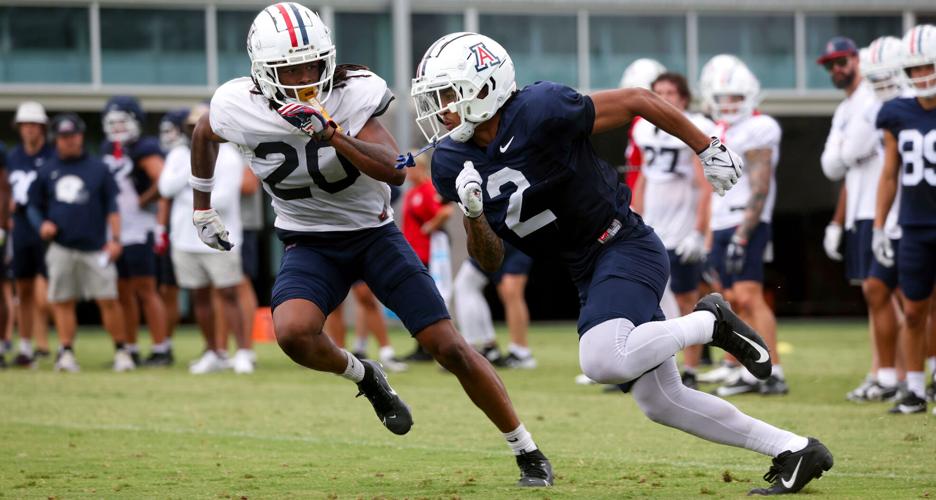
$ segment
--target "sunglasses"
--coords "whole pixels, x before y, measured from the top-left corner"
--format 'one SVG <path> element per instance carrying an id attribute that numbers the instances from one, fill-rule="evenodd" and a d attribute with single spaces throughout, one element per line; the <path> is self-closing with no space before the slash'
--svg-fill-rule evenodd
<path id="1" fill-rule="evenodd" d="M 848 63 L 848 58 L 844 57 L 840 57 L 832 60 L 826 61 L 823 65 L 827 71 L 831 71 L 835 67 L 844 68 Z"/>

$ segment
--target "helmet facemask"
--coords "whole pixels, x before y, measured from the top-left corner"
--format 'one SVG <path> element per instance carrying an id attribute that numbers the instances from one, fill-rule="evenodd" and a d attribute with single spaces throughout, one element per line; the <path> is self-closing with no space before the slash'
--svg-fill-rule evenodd
<path id="1" fill-rule="evenodd" d="M 167 152 L 178 146 L 188 144 L 188 138 L 178 126 L 170 121 L 165 120 L 160 123 L 159 130 L 159 136 L 160 146 L 163 151 Z"/>
<path id="2" fill-rule="evenodd" d="M 885 102 L 897 97 L 902 93 L 903 87 L 903 81 L 899 69 L 893 67 L 891 68 L 883 68 L 872 71 L 867 71 L 864 76 L 868 81 L 874 91 L 876 96 L 880 101 Z"/>
<path id="3" fill-rule="evenodd" d="M 103 129 L 108 140 L 113 143 L 129 144 L 139 138 L 140 134 L 140 126 L 138 120 L 131 113 L 121 110 L 112 110 L 105 113 L 102 122 Z"/>
<path id="4" fill-rule="evenodd" d="M 906 81 L 908 86 L 916 97 L 920 97 L 927 98 L 936 96 L 936 63 L 931 63 L 912 66 L 905 66 L 904 71 L 906 75 Z M 910 70 L 928 66 L 932 70 L 926 75 L 915 77 L 911 76 Z"/>
<path id="5" fill-rule="evenodd" d="M 334 46 L 324 50 L 272 61 L 253 61 L 251 65 L 251 73 L 253 79 L 265 97 L 281 105 L 288 103 L 309 102 L 316 100 L 321 103 L 327 100 L 331 93 L 334 73 L 336 67 Z M 320 62 L 320 77 L 316 83 L 301 85 L 288 85 L 281 82 L 279 74 L 280 69 L 287 67 L 316 61 Z"/>

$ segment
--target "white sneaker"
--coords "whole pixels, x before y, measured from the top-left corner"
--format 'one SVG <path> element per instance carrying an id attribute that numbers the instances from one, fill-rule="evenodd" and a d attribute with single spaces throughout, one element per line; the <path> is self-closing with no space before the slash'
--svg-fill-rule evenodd
<path id="1" fill-rule="evenodd" d="M 721 383 L 733 380 L 738 376 L 737 370 L 741 367 L 734 367 L 723 364 L 717 368 L 697 376 L 697 381 L 700 383 Z"/>
<path id="2" fill-rule="evenodd" d="M 254 372 L 254 363 L 253 361 L 254 357 L 251 350 L 243 349 L 238 349 L 230 362 L 230 364 L 236 374 L 250 374 Z"/>
<path id="3" fill-rule="evenodd" d="M 579 385 L 591 385 L 598 383 L 588 377 L 583 373 L 581 373 L 575 377 L 575 383 Z"/>
<path id="4" fill-rule="evenodd" d="M 205 374 L 215 372 L 222 371 L 228 368 L 228 362 L 217 354 L 215 351 L 210 350 L 206 350 L 201 357 L 192 364 L 189 369 L 191 374 Z"/>
<path id="5" fill-rule="evenodd" d="M 72 351 L 65 351 L 61 351 L 58 355 L 53 369 L 58 372 L 68 372 L 72 373 L 79 372 L 80 368 Z"/>
<path id="6" fill-rule="evenodd" d="M 115 351 L 113 366 L 113 370 L 116 372 L 126 372 L 134 370 L 136 367 L 130 354 L 130 353 L 123 349 Z"/>
<path id="7" fill-rule="evenodd" d="M 408 366 L 406 363 L 397 360 L 393 357 L 382 357 L 380 360 L 380 364 L 384 367 L 386 371 L 394 373 L 399 373 L 404 372 L 408 370 Z"/>

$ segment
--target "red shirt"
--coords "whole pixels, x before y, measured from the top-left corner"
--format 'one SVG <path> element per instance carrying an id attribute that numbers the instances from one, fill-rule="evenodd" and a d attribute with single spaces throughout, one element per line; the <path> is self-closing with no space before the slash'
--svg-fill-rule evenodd
<path id="1" fill-rule="evenodd" d="M 633 133 L 633 127 L 641 117 L 637 116 L 632 121 L 628 130 L 628 142 L 625 153 L 625 164 L 628 168 L 625 174 L 625 181 L 629 188 L 634 189 L 642 164 L 642 154 L 640 148 L 634 144 Z"/>
<path id="2" fill-rule="evenodd" d="M 421 227 L 435 216 L 442 206 L 442 201 L 431 181 L 427 180 L 421 184 L 413 187 L 405 194 L 403 208 L 403 235 L 413 248 L 423 264 L 428 265 L 430 249 L 430 235 L 422 232 Z"/>

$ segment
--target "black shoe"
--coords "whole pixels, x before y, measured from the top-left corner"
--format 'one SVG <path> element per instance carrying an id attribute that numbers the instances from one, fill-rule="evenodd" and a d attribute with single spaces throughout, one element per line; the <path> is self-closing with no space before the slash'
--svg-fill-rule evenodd
<path id="1" fill-rule="evenodd" d="M 487 346 L 481 349 L 480 353 L 494 366 L 500 368 L 507 368 L 508 366 L 506 357 L 501 354 L 496 344 Z"/>
<path id="2" fill-rule="evenodd" d="M 521 472 L 520 478 L 517 485 L 523 487 L 540 487 L 551 486 L 553 483 L 553 475 L 551 465 L 547 457 L 538 449 L 531 452 L 521 454 L 516 456 L 517 463 Z"/>
<path id="3" fill-rule="evenodd" d="M 412 417 L 408 407 L 391 387 L 388 382 L 385 374 L 379 364 L 371 360 L 362 360 L 365 370 L 364 379 L 358 384 L 359 392 L 357 396 L 364 395 L 372 404 L 379 419 L 394 434 L 402 435 L 407 433 L 413 425 Z"/>
<path id="4" fill-rule="evenodd" d="M 682 375 L 682 381 L 683 385 L 691 389 L 698 389 L 698 383 L 696 375 L 694 372 L 684 371 Z"/>
<path id="5" fill-rule="evenodd" d="M 36 349 L 33 357 L 36 361 L 42 358 L 49 358 L 51 354 L 48 350 Z"/>
<path id="6" fill-rule="evenodd" d="M 760 392 L 761 383 L 757 382 L 748 382 L 743 379 L 743 377 L 738 376 L 734 381 L 728 382 L 717 388 L 715 392 L 716 395 L 723 398 L 746 393 L 756 393 Z"/>
<path id="7" fill-rule="evenodd" d="M 908 394 L 897 402 L 888 412 L 892 414 L 908 414 L 925 413 L 927 409 L 927 401 L 908 391 Z"/>
<path id="8" fill-rule="evenodd" d="M 418 344 L 414 351 L 403 358 L 403 361 L 408 362 L 429 362 L 433 361 L 433 357 L 420 346 Z"/>
<path id="9" fill-rule="evenodd" d="M 926 398 L 925 399 L 929 402 L 936 402 L 936 380 L 927 386 L 925 394 Z"/>
<path id="10" fill-rule="evenodd" d="M 695 306 L 694 311 L 707 311 L 713 313 L 716 318 L 713 336 L 712 344 L 735 356 L 756 378 L 763 380 L 770 376 L 772 367 L 768 348 L 762 339 L 754 330 L 731 311 L 730 307 L 720 294 L 714 293 L 705 296 Z"/>
<path id="11" fill-rule="evenodd" d="M 142 362 L 141 357 L 138 351 L 134 351 L 129 353 L 132 360 L 133 360 L 134 366 L 140 366 Z"/>
<path id="12" fill-rule="evenodd" d="M 535 369 L 537 365 L 536 359 L 531 355 L 525 357 L 521 357 L 510 351 L 507 356 L 503 358 L 503 365 L 512 369 Z"/>
<path id="13" fill-rule="evenodd" d="M 821 477 L 823 472 L 831 469 L 833 465 L 833 457 L 829 450 L 815 438 L 808 438 L 808 445 L 801 450 L 796 452 L 785 451 L 773 459 L 773 463 L 769 470 L 764 476 L 764 480 L 773 484 L 768 488 L 757 488 L 750 491 L 748 495 L 770 495 L 794 493 L 800 490 L 813 479 Z"/>
<path id="14" fill-rule="evenodd" d="M 771 375 L 764 381 L 759 384 L 759 392 L 763 395 L 783 395 L 788 394 L 789 390 L 788 386 L 785 381 L 785 380 L 774 375 Z"/>
<path id="15" fill-rule="evenodd" d="M 171 351 L 161 353 L 153 352 L 146 358 L 142 362 L 139 366 L 148 367 L 166 367 L 174 365 L 174 360 Z"/>
<path id="16" fill-rule="evenodd" d="M 13 364 L 18 367 L 25 368 L 29 368 L 34 367 L 35 359 L 21 352 L 14 358 Z"/>

